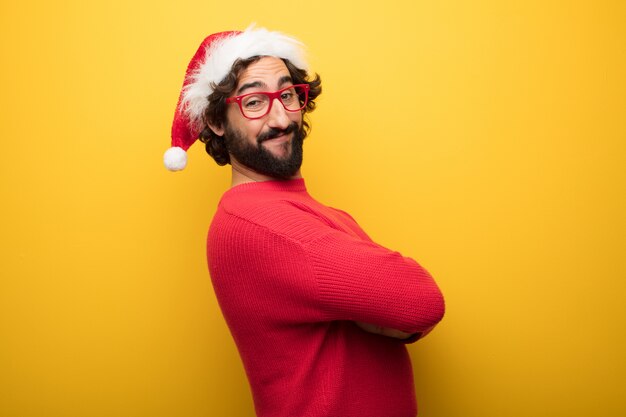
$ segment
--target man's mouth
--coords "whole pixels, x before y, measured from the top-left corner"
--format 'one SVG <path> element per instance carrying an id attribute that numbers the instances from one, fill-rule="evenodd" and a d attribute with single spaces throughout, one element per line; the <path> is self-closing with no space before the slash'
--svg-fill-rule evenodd
<path id="1" fill-rule="evenodd" d="M 283 133 L 280 134 L 272 137 L 270 138 L 264 139 L 261 143 L 269 141 L 278 141 L 287 137 L 288 135 L 288 134 L 283 132 Z"/>
<path id="2" fill-rule="evenodd" d="M 260 144 L 267 141 L 278 139 L 284 139 L 292 133 L 299 127 L 294 123 L 290 125 L 290 126 L 283 130 L 271 129 L 270 131 L 266 132 L 257 139 L 257 142 Z M 276 140 L 277 143 L 280 140 Z"/>

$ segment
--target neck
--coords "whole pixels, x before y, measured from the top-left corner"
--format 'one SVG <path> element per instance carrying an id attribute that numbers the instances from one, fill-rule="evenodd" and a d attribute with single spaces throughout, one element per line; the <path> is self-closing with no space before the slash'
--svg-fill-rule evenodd
<path id="1" fill-rule="evenodd" d="M 232 177 L 231 184 L 231 188 L 238 185 L 246 183 L 255 182 L 260 182 L 267 181 L 278 180 L 278 178 L 273 177 L 258 173 L 259 172 L 254 171 L 249 168 L 242 165 L 232 158 L 231 157 Z M 300 169 L 289 179 L 297 179 L 302 178 L 301 174 Z"/>

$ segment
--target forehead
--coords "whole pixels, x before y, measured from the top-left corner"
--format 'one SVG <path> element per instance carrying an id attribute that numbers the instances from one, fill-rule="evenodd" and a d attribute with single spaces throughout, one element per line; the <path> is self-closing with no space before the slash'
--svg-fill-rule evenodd
<path id="1" fill-rule="evenodd" d="M 282 59 L 274 57 L 262 57 L 262 58 L 248 66 L 241 74 L 238 81 L 237 90 L 239 90 L 243 85 L 254 83 L 262 87 L 277 88 L 281 78 L 291 75 Z"/>

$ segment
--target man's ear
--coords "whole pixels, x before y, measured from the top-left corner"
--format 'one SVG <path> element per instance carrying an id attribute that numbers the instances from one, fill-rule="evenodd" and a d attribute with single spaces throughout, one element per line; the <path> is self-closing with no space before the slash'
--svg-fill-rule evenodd
<path id="1" fill-rule="evenodd" d="M 225 131 L 225 130 L 222 125 L 218 126 L 210 123 L 208 123 L 208 126 L 211 130 L 214 133 L 219 136 L 223 136 Z"/>

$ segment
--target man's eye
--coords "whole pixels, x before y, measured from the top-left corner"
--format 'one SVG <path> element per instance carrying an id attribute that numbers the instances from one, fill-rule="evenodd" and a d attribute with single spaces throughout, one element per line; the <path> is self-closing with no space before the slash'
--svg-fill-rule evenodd
<path id="1" fill-rule="evenodd" d="M 243 103 L 244 107 L 251 109 L 260 107 L 262 106 L 264 101 L 261 98 L 257 97 L 252 97 L 245 99 Z"/>
<path id="2" fill-rule="evenodd" d="M 289 101 L 293 99 L 295 94 L 292 92 L 285 92 L 281 94 L 281 100 L 284 101 Z"/>

